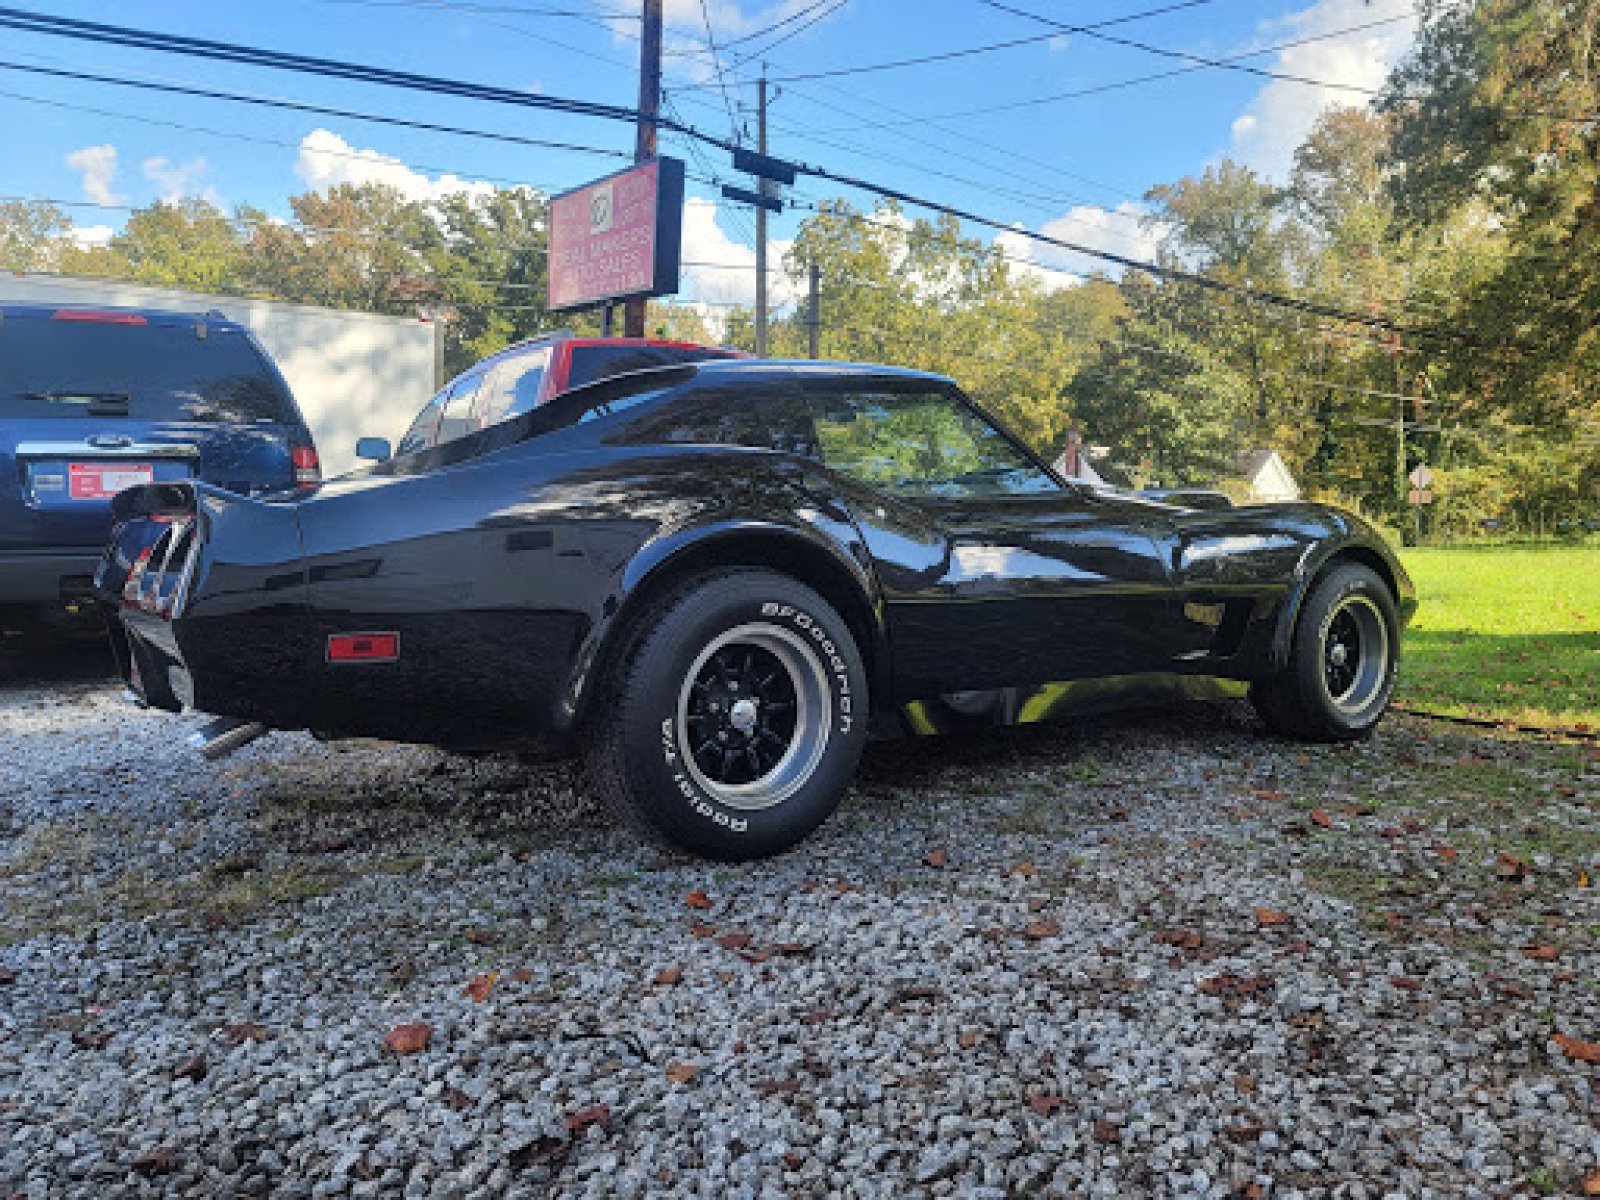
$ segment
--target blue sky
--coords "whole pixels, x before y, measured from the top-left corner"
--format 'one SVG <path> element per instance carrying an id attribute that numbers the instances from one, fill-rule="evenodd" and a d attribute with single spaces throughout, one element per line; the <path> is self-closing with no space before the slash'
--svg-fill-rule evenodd
<path id="1" fill-rule="evenodd" d="M 1178 68 L 1185 64 L 1075 33 L 919 67 L 783 82 L 794 77 L 1049 33 L 1045 25 L 973 0 L 825 0 L 668 0 L 668 101 L 687 122 L 725 136 L 737 125 L 754 133 L 754 79 L 764 58 L 778 93 L 771 107 L 771 149 L 1075 240 L 1143 256 L 1153 235 L 1138 222 L 1142 192 L 1230 154 L 1281 178 L 1293 148 L 1323 106 L 1361 101 L 1360 94 L 1210 69 L 1077 97 L 1045 98 Z M 125 206 L 188 193 L 286 215 L 289 194 L 343 180 L 383 179 L 418 195 L 492 181 L 561 190 L 612 170 L 615 160 L 201 99 L 166 96 L 0 69 L 0 193 Z M 625 0 L 281 0 L 270 3 L 161 0 L 132 7 L 93 0 L 35 4 L 58 14 L 351 60 L 557 95 L 630 105 L 637 101 L 637 20 L 606 15 L 637 11 Z M 1105 27 L 1105 32 L 1212 58 L 1300 42 L 1246 61 L 1334 85 L 1374 86 L 1411 41 L 1409 18 L 1342 35 L 1340 31 L 1409 16 L 1411 0 L 1201 0 L 1185 8 Z M 0 60 L 186 83 L 630 152 L 633 132 L 620 124 L 6 31 Z M 690 179 L 685 258 L 709 262 L 748 263 L 753 223 L 747 212 L 715 203 L 715 187 Z M 1014 6 L 1079 26 L 1163 7 L 1163 0 L 1018 0 Z M 690 271 L 686 298 L 747 300 L 747 272 Z M 698 161 L 675 136 L 662 149 L 686 158 L 692 175 L 733 177 L 724 153 L 710 149 Z M 1083 263 L 1007 235 L 1007 251 L 1062 267 Z M 116 207 L 72 209 L 81 226 L 117 226 L 127 215 Z M 706 50 L 708 18 L 728 86 L 724 98 Z M 841 191 L 803 178 L 797 194 L 813 201 Z M 774 219 L 773 238 L 787 239 L 802 213 Z M 798 31 L 761 58 L 739 59 L 785 32 Z"/>

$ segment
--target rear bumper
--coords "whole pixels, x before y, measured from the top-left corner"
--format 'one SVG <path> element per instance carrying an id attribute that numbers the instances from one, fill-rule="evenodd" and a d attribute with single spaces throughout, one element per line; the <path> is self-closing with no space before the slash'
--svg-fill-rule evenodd
<path id="1" fill-rule="evenodd" d="M 101 554 L 100 547 L 28 552 L 0 552 L 0 605 L 37 606 L 57 606 L 89 595 L 95 569 Z"/>

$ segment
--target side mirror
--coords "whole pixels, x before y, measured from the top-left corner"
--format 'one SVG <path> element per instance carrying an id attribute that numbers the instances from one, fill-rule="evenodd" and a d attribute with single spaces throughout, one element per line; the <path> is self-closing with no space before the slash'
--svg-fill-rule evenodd
<path id="1" fill-rule="evenodd" d="M 359 458 L 379 462 L 388 461 L 392 456 L 391 444 L 386 438 L 376 437 L 361 437 L 356 444 L 355 454 Z"/>

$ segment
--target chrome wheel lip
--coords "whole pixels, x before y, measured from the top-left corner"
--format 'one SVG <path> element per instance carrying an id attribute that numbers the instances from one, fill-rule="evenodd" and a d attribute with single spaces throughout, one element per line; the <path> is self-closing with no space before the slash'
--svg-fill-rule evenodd
<path id="1" fill-rule="evenodd" d="M 1332 707 L 1345 717 L 1358 717 L 1366 714 L 1385 693 L 1391 673 L 1391 633 L 1380 608 L 1370 597 L 1357 593 L 1344 598 L 1328 612 L 1321 629 L 1321 659 L 1319 675 L 1323 691 Z M 1329 679 L 1330 667 L 1350 673 L 1350 683 L 1336 693 Z M 1348 619 L 1355 635 L 1353 641 L 1332 636 L 1343 618 Z"/>
<path id="2" fill-rule="evenodd" d="M 833 698 L 825 666 L 810 645 L 797 632 L 766 621 L 748 622 L 721 633 L 700 651 L 687 670 L 677 700 L 676 725 L 679 756 L 694 783 L 716 802 L 739 811 L 760 811 L 783 803 L 811 778 L 827 747 L 831 734 Z M 789 744 L 779 761 L 763 776 L 747 783 L 729 784 L 714 780 L 701 769 L 689 740 L 688 721 L 692 689 L 702 669 L 717 652 L 740 643 L 757 647 L 773 655 L 787 673 L 796 697 L 795 721 Z"/>

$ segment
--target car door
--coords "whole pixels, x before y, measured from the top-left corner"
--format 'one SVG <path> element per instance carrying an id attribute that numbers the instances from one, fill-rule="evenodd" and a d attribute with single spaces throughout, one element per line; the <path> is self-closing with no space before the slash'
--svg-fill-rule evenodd
<path id="1" fill-rule="evenodd" d="M 851 505 L 874 560 L 887 605 L 896 696 L 903 701 L 951 692 L 1146 672 L 1162 666 L 1171 617 L 1171 579 L 1142 509 L 1062 482 L 955 389 L 917 380 L 887 384 L 880 379 L 812 398 L 817 453 L 832 470 L 866 486 L 873 499 Z"/>

